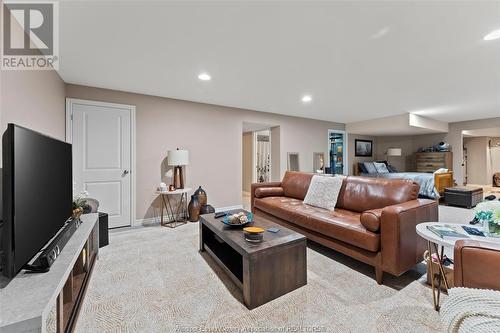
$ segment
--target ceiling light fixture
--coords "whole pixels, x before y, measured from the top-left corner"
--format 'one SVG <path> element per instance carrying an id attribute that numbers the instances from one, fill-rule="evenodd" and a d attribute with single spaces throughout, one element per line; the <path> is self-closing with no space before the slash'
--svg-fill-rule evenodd
<path id="1" fill-rule="evenodd" d="M 302 102 L 307 103 L 312 101 L 312 97 L 309 95 L 304 95 L 302 98 Z"/>
<path id="2" fill-rule="evenodd" d="M 205 73 L 202 73 L 198 75 L 198 78 L 203 81 L 207 81 L 211 80 L 211 76 L 209 74 Z"/>
<path id="3" fill-rule="evenodd" d="M 483 40 L 488 41 L 498 39 L 500 38 L 500 29 L 499 29 L 491 32 L 485 36 L 484 35 Z"/>

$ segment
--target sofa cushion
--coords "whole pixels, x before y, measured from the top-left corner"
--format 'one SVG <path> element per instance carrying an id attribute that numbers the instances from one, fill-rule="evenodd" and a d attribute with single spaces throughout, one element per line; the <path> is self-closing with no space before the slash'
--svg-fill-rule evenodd
<path id="1" fill-rule="evenodd" d="M 287 171 L 285 174 L 281 184 L 284 191 L 285 196 L 297 199 L 303 200 L 305 197 L 309 187 L 313 174 L 298 172 Z"/>
<path id="2" fill-rule="evenodd" d="M 360 221 L 363 226 L 368 230 L 374 232 L 378 232 L 380 228 L 381 219 L 382 211 L 384 209 L 375 209 L 373 210 L 369 210 L 362 213 L 360 217 Z"/>
<path id="3" fill-rule="evenodd" d="M 256 189 L 254 193 L 255 197 L 260 198 L 272 196 L 282 196 L 284 195 L 284 191 L 282 187 L 260 187 Z"/>
<path id="4" fill-rule="evenodd" d="M 419 185 L 411 180 L 374 178 L 366 177 L 350 177 L 345 178 L 337 203 L 336 207 L 361 213 L 367 210 L 382 208 L 393 205 L 417 199 L 419 190 Z"/>
<path id="5" fill-rule="evenodd" d="M 334 210 L 341 187 L 343 182 L 341 178 L 337 177 L 327 177 L 314 175 L 312 179 L 306 195 L 304 199 L 304 203 L 313 206 L 330 210 Z"/>
<path id="6" fill-rule="evenodd" d="M 336 209 L 333 211 L 307 205 L 300 200 L 288 197 L 268 197 L 255 199 L 254 206 L 258 209 L 301 227 L 364 249 L 370 251 L 377 252 L 380 248 L 380 235 L 367 230 L 360 222 L 360 214 L 342 209 Z"/>

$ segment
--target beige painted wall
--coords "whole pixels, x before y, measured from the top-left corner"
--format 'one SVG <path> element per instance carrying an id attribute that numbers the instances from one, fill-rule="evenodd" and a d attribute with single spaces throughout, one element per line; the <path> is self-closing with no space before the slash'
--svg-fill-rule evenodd
<path id="1" fill-rule="evenodd" d="M 242 150 L 243 148 L 242 157 L 243 168 L 242 183 L 243 191 L 250 192 L 251 182 L 252 184 L 252 179 L 253 173 L 252 175 L 253 167 L 252 159 L 253 149 L 253 132 L 243 133 L 242 140 Z"/>
<path id="2" fill-rule="evenodd" d="M 149 218 L 157 215 L 159 206 L 154 190 L 162 178 L 161 164 L 165 157 L 167 150 L 178 147 L 190 150 L 190 164 L 186 168 L 186 185 L 193 187 L 200 185 L 207 191 L 209 203 L 216 207 L 225 207 L 241 204 L 242 180 L 242 121 L 268 124 L 279 127 L 280 157 L 280 179 L 286 168 L 286 154 L 291 151 L 299 152 L 301 169 L 312 170 L 312 151 L 325 151 L 328 129 L 344 129 L 344 124 L 314 120 L 192 102 L 157 97 L 75 85 L 66 85 L 66 97 L 136 105 L 136 145 L 137 167 L 136 173 L 137 185 L 137 219 Z"/>
<path id="3" fill-rule="evenodd" d="M 43 133 L 54 137 L 61 140 L 65 140 L 65 85 L 58 75 L 55 71 L 3 71 L 1 78 L 2 81 L 0 102 L 2 106 L 1 123 L 1 129 L 2 133 L 6 130 L 7 123 L 11 122 Z"/>
<path id="4" fill-rule="evenodd" d="M 281 145 L 280 140 L 281 135 L 280 126 L 275 127 L 271 128 L 271 181 L 281 181 L 281 157 L 280 150 Z"/>
<path id="5" fill-rule="evenodd" d="M 65 84 L 58 75 L 56 71 L 42 70 L 8 70 L 6 71 L 0 70 L 0 136 L 5 131 L 8 123 L 14 123 L 43 133 L 61 140 L 65 140 Z M 15 20 L 12 28 L 22 30 Z M 14 34 L 14 36 L 22 36 L 19 34 Z M 2 147 L 0 143 L 0 156 Z M 0 166 L 2 162 L 0 157 Z"/>
<path id="6" fill-rule="evenodd" d="M 381 136 L 377 137 L 377 158 L 381 160 L 386 160 L 386 153 L 388 148 L 402 148 L 402 157 L 389 157 L 390 164 L 394 166 L 399 171 L 404 172 L 415 171 L 416 165 L 415 154 L 419 148 L 423 148 L 435 145 L 442 141 L 445 141 L 446 134 L 425 134 L 421 135 L 401 136 Z"/>
<path id="7" fill-rule="evenodd" d="M 462 185 L 463 181 L 463 170 L 462 166 L 463 160 L 463 153 L 462 149 L 463 145 L 463 138 L 462 131 L 467 130 L 482 129 L 487 128 L 500 127 L 500 117 L 496 118 L 493 118 L 469 121 L 450 123 L 450 130 L 446 137 L 447 142 L 452 146 L 454 150 L 453 165 L 454 176 L 457 183 Z"/>

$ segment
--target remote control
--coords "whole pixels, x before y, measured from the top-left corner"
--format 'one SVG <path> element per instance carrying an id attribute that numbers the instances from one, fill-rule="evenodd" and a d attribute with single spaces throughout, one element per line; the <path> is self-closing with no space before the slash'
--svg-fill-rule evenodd
<path id="1" fill-rule="evenodd" d="M 216 212 L 215 214 L 214 212 L 214 217 L 217 218 L 223 217 L 227 215 L 227 213 L 225 212 Z"/>

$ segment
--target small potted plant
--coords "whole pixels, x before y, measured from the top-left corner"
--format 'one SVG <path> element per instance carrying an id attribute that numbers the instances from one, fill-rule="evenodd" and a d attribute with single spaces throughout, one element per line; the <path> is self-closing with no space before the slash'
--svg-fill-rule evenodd
<path id="1" fill-rule="evenodd" d="M 488 202 L 482 202 L 477 205 L 474 211 L 476 219 L 480 221 L 482 224 L 484 231 L 491 236 L 500 236 L 500 202 L 496 201 L 492 201 Z"/>
<path id="2" fill-rule="evenodd" d="M 86 191 L 81 191 L 81 192 L 75 195 L 74 193 L 73 198 L 73 202 L 72 206 L 73 210 L 73 219 L 79 219 L 83 212 L 84 212 L 85 208 L 87 205 L 88 192 Z"/>

